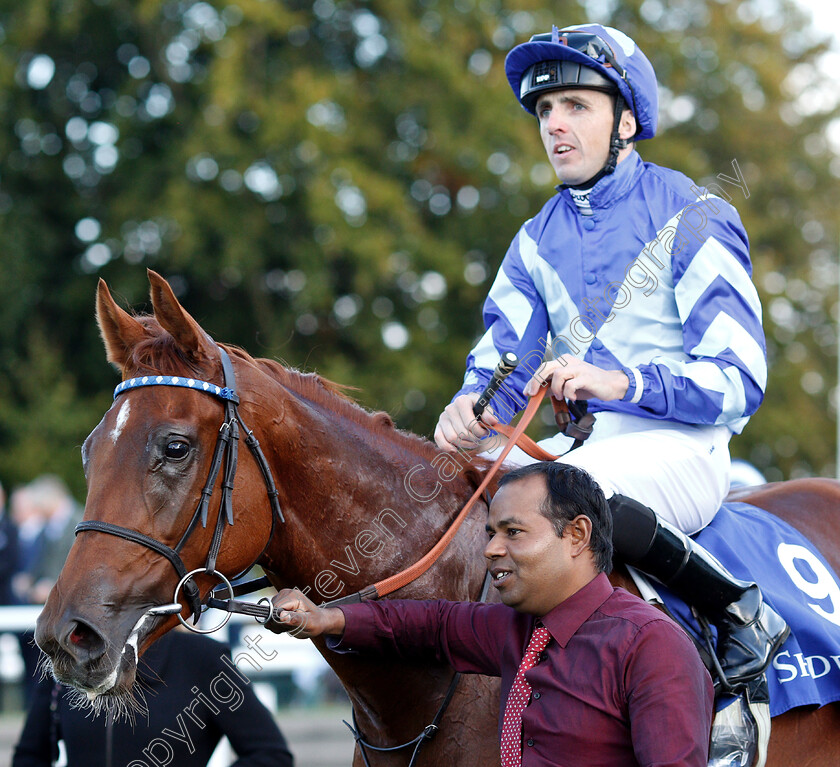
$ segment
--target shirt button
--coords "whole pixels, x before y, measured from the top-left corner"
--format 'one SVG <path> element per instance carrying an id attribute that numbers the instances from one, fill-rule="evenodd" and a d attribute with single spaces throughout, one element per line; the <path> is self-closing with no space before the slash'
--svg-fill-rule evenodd
<path id="1" fill-rule="evenodd" d="M 583 223 L 584 228 L 589 231 L 593 230 L 596 226 L 595 221 L 590 218 L 586 218 Z"/>
<path id="2" fill-rule="evenodd" d="M 590 285 L 594 284 L 597 280 L 596 275 L 592 272 L 588 272 L 590 273 L 586 273 L 584 278 L 586 283 Z"/>
<path id="3" fill-rule="evenodd" d="M 603 343 L 597 338 L 592 341 L 591 346 L 594 349 L 599 350 L 603 348 Z"/>
<path id="4" fill-rule="evenodd" d="M 527 746 L 531 747 L 535 744 L 534 743 L 533 739 L 528 739 L 526 745 L 527 743 Z"/>
<path id="5" fill-rule="evenodd" d="M 541 697 L 541 693 L 537 691 L 533 693 L 533 697 L 534 699 L 538 699 Z"/>

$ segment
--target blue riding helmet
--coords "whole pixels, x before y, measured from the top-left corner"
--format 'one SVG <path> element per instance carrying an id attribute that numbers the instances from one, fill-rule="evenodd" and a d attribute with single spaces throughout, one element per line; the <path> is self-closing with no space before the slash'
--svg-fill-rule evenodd
<path id="1" fill-rule="evenodd" d="M 658 117 L 658 89 L 655 73 L 648 59 L 631 38 L 615 29 L 595 24 L 584 24 L 533 36 L 529 42 L 521 44 L 511 50 L 506 57 L 505 66 L 508 81 L 524 109 L 533 114 L 539 93 L 560 88 L 585 88 L 619 93 L 635 116 L 637 127 L 636 140 L 652 138 L 656 132 Z"/>

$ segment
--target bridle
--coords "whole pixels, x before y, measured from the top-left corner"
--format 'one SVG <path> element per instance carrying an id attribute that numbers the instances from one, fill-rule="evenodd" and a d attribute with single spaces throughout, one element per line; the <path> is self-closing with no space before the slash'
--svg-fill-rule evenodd
<path id="1" fill-rule="evenodd" d="M 114 399 L 133 389 L 150 386 L 169 386 L 191 389 L 217 398 L 224 403 L 224 420 L 219 430 L 209 473 L 196 508 L 185 531 L 176 545 L 171 547 L 141 532 L 108 522 L 100 521 L 83 521 L 76 526 L 75 533 L 88 531 L 105 533 L 140 544 L 165 557 L 173 566 L 179 578 L 171 607 L 157 613 L 174 612 L 178 606 L 178 618 L 185 626 L 199 633 L 211 633 L 189 625 L 180 614 L 179 593 L 182 589 L 195 624 L 201 613 L 200 592 L 192 577 L 200 573 L 218 577 L 227 586 L 231 603 L 236 591 L 229 580 L 215 568 L 225 527 L 234 525 L 232 494 L 238 458 L 238 444 L 241 427 L 246 436 L 244 440 L 254 457 L 263 477 L 272 511 L 272 525 L 268 540 L 272 540 L 275 522 L 286 522 L 278 501 L 278 494 L 271 470 L 255 436 L 243 421 L 238 409 L 239 398 L 236 392 L 235 372 L 229 356 L 225 349 L 217 345 L 223 369 L 224 386 L 184 376 L 148 375 L 125 380 L 115 388 Z M 188 572 L 180 554 L 199 522 L 206 529 L 210 502 L 218 476 L 224 463 L 218 518 L 204 567 Z M 213 599 L 217 604 L 226 601 Z M 244 572 L 251 569 L 253 562 Z"/>
<path id="2" fill-rule="evenodd" d="M 216 567 L 225 525 L 233 525 L 232 493 L 237 465 L 240 425 L 246 434 L 245 440 L 261 471 L 272 510 L 272 524 L 267 543 L 271 541 L 276 521 L 285 522 L 271 470 L 254 434 L 244 423 L 238 409 L 235 374 L 229 355 L 223 347 L 216 345 L 222 363 L 224 386 L 189 377 L 152 374 L 125 380 L 114 389 L 114 399 L 127 391 L 148 386 L 170 386 L 190 389 L 210 395 L 222 401 L 225 409 L 208 476 L 195 511 L 181 538 L 174 548 L 138 531 L 104 521 L 83 521 L 76 526 L 75 532 L 101 532 L 140 544 L 167 558 L 180 578 L 171 604 L 156 606 L 147 612 L 154 615 L 176 614 L 183 625 L 196 633 L 211 633 L 222 627 L 233 613 L 250 615 L 263 624 L 272 617 L 271 601 L 265 596 L 255 604 L 236 600 L 236 596 L 253 592 L 272 584 L 266 576 L 234 585 Z M 517 444 L 539 460 L 555 460 L 557 456 L 548 454 L 523 433 L 547 391 L 544 387 L 533 397 L 515 430 L 498 424 L 494 428 L 509 437 L 509 441 L 471 497 L 432 549 L 416 563 L 393 575 L 352 594 L 332 600 L 326 605 L 335 606 L 381 598 L 407 585 L 428 570 L 442 554 L 476 502 L 483 496 L 496 472 L 513 446 Z M 180 553 L 199 522 L 206 528 L 210 500 L 223 462 L 225 467 L 221 488 L 221 498 L 216 525 L 204 567 L 187 572 Z M 204 606 L 223 610 L 229 613 L 220 625 L 204 631 L 188 624 L 180 614 L 179 594 L 182 589 L 195 625 L 200 617 L 202 605 L 199 590 L 192 578 L 200 573 L 217 577 L 224 585 L 211 592 Z M 516 361 L 499 377 L 496 373 L 481 398 L 487 404 L 504 379 L 516 365 Z M 575 447 L 591 433 L 591 422 L 586 430 L 565 433 L 576 438 Z M 555 417 L 566 414 L 566 421 L 557 423 L 561 429 L 568 425 L 568 409 L 555 403 Z M 224 589 L 229 597 L 222 600 L 216 596 Z M 575 425 L 582 427 L 585 419 L 579 419 Z M 241 573 L 247 573 L 259 557 Z"/>

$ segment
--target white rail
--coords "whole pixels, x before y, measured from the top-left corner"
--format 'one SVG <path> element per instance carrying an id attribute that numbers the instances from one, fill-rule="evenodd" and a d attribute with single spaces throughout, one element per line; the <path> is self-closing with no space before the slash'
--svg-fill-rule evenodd
<path id="1" fill-rule="evenodd" d="M 263 628 L 251 617 L 233 614 L 228 626 L 208 636 L 232 644 L 232 655 L 243 672 L 251 677 L 275 673 L 292 672 L 297 680 L 307 687 L 328 665 L 309 640 L 299 640 L 287 635 L 276 635 Z M 43 607 L 36 605 L 32 606 L 0 606 L 0 678 L 10 681 L 19 680 L 23 672 L 23 664 L 20 657 L 18 641 L 14 635 L 27 631 L 34 631 L 37 619 Z M 223 613 L 213 610 L 207 614 L 207 623 L 211 625 L 221 617 Z M 232 636 L 229 630 L 230 624 L 236 624 L 237 631 Z"/>

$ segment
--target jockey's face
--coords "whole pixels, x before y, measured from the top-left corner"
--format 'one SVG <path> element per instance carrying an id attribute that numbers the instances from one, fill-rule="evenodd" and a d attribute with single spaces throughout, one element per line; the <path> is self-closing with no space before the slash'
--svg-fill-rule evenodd
<path id="1" fill-rule="evenodd" d="M 557 535 L 553 524 L 541 511 L 547 492 L 545 476 L 533 475 L 512 482 L 499 489 L 491 504 L 486 527 L 490 540 L 484 551 L 488 569 L 503 603 L 519 611 L 539 616 L 544 615 L 581 588 L 598 574 L 589 547 L 591 524 L 583 514 L 567 524 L 562 537 Z"/>
<path id="2" fill-rule="evenodd" d="M 597 174 L 607 161 L 614 118 L 614 97 L 600 91 L 574 88 L 546 92 L 539 97 L 536 106 L 541 138 L 551 164 L 560 182 L 572 186 L 582 184 Z M 635 120 L 630 110 L 624 110 L 620 124 L 619 135 L 623 138 L 632 138 L 635 132 Z M 632 147 L 620 151 L 619 162 L 631 152 Z"/>

